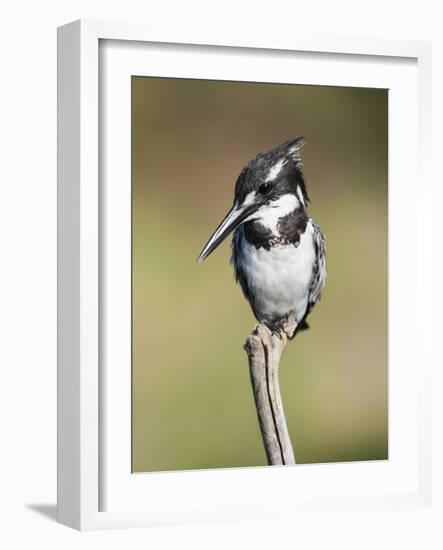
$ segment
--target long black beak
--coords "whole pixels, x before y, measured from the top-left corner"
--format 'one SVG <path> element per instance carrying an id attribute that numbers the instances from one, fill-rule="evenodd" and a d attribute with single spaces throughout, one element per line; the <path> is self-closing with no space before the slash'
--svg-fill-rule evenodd
<path id="1" fill-rule="evenodd" d="M 206 257 L 207 257 L 223 242 L 225 238 L 241 224 L 255 209 L 254 205 L 244 206 L 245 205 L 239 207 L 235 202 L 234 204 L 212 235 L 198 257 L 196 262 L 202 263 Z"/>

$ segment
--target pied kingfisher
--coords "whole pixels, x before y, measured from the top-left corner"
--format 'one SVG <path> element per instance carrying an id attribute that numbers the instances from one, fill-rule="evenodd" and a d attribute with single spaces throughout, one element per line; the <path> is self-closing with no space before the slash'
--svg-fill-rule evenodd
<path id="1" fill-rule="evenodd" d="M 297 322 L 297 330 L 308 328 L 306 318 L 320 297 L 326 278 L 325 238 L 316 222 L 307 215 L 306 206 L 309 200 L 301 168 L 301 150 L 304 142 L 302 137 L 297 137 L 260 154 L 245 166 L 237 179 L 233 206 L 208 241 L 197 259 L 200 264 L 233 230 L 232 249 L 232 262 L 236 278 L 250 304 L 256 319 L 275 332 L 279 332 L 291 313 Z"/>

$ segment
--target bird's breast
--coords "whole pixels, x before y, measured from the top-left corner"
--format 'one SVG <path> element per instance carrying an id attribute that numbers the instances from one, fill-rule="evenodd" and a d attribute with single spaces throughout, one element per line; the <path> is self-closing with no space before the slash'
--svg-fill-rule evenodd
<path id="1" fill-rule="evenodd" d="M 249 293 L 248 297 L 255 313 L 259 320 L 271 323 L 276 322 L 289 313 L 293 312 L 299 322 L 307 310 L 309 292 L 315 261 L 315 248 L 313 239 L 311 222 L 307 219 L 302 232 L 300 227 L 296 234 L 292 234 L 292 241 L 288 238 L 288 234 L 270 235 L 265 228 L 251 235 L 252 231 L 248 231 L 247 227 L 240 227 L 236 236 L 236 270 L 245 278 Z"/>

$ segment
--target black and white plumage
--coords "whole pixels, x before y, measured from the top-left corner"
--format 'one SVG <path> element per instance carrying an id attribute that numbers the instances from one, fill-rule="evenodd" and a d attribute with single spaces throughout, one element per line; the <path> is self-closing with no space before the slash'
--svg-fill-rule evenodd
<path id="1" fill-rule="evenodd" d="M 318 225 L 306 212 L 306 205 L 309 200 L 301 168 L 301 150 L 304 140 L 299 137 L 279 145 L 259 155 L 245 166 L 237 180 L 233 206 L 211 237 L 197 260 L 202 262 L 233 230 L 232 259 L 235 275 L 257 319 L 274 330 L 279 330 L 290 314 L 294 315 L 300 329 L 307 328 L 306 317 L 320 298 L 326 277 L 326 262 L 325 239 Z"/>

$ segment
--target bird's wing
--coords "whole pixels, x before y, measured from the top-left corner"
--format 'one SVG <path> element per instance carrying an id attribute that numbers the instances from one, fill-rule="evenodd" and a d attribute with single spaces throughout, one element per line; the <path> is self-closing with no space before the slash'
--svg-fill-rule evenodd
<path id="1" fill-rule="evenodd" d="M 252 297 L 250 292 L 246 274 L 243 268 L 243 263 L 239 260 L 240 246 L 241 246 L 240 242 L 242 238 L 241 228 L 237 228 L 233 235 L 232 244 L 232 250 L 231 263 L 234 269 L 235 280 L 239 283 L 246 298 L 250 303 Z"/>
<path id="2" fill-rule="evenodd" d="M 310 308 L 312 308 L 316 302 L 321 298 L 321 291 L 325 285 L 327 273 L 326 264 L 326 249 L 325 238 L 320 228 L 315 221 L 311 219 L 311 222 L 313 230 L 313 237 L 316 254 L 316 261 L 314 265 L 308 300 Z"/>

